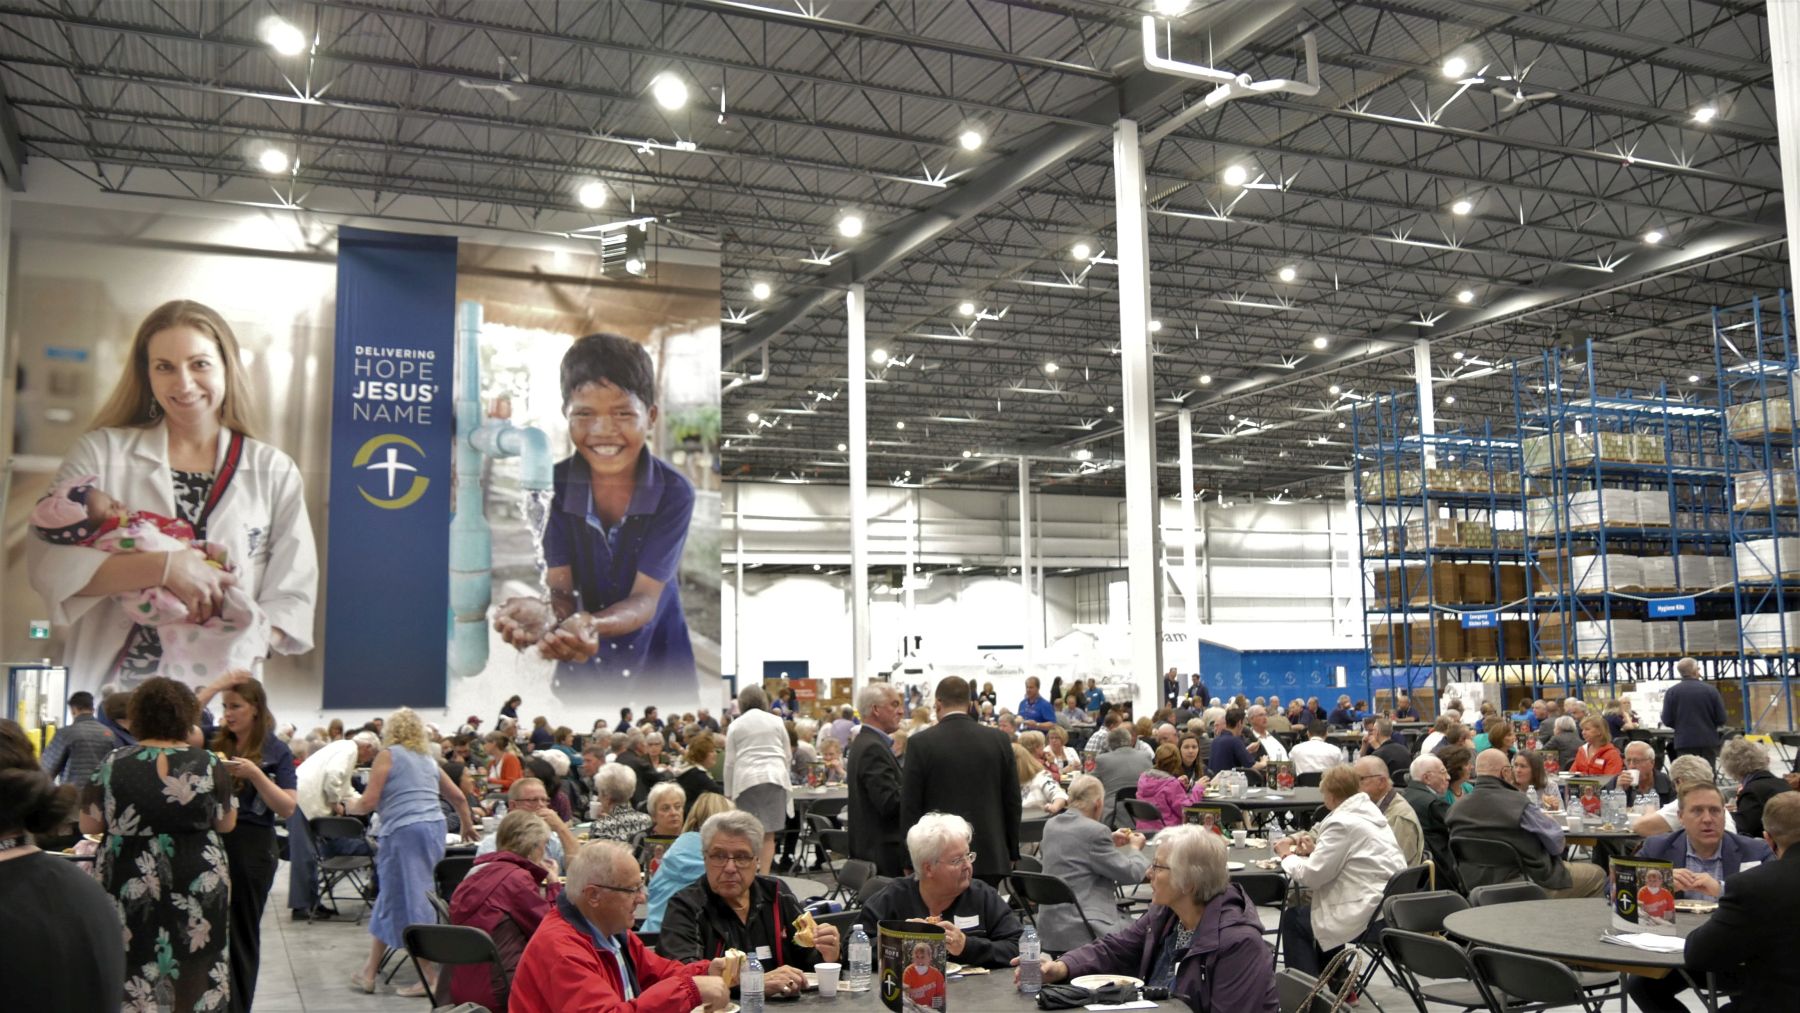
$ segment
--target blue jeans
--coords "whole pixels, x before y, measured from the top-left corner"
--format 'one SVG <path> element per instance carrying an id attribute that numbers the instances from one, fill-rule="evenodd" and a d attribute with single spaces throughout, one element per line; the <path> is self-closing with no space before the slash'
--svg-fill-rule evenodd
<path id="1" fill-rule="evenodd" d="M 320 853 L 315 854 L 305 816 L 296 808 L 288 820 L 289 838 L 290 888 L 289 905 L 292 910 L 310 911 L 318 906 L 318 858 L 351 855 L 373 855 L 373 849 L 367 840 L 330 839 L 320 842 Z"/>

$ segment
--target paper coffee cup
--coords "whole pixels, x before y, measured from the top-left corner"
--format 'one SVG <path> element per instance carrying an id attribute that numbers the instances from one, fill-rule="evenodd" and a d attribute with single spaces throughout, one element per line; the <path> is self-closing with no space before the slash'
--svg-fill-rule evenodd
<path id="1" fill-rule="evenodd" d="M 841 965 L 835 962 L 823 962 L 815 964 L 814 970 L 818 979 L 818 994 L 822 997 L 834 997 L 838 988 Z"/>
<path id="2" fill-rule="evenodd" d="M 1247 846 L 1248 835 L 1248 831 L 1244 829 L 1235 829 L 1232 831 L 1233 845 L 1240 848 Z"/>

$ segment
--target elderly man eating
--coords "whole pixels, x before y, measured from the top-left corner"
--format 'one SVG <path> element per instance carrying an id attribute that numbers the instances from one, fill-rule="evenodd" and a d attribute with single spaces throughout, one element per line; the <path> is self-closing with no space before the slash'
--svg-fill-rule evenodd
<path id="1" fill-rule="evenodd" d="M 1142 835 L 1126 830 L 1109 831 L 1101 822 L 1105 791 L 1098 778 L 1082 774 L 1069 785 L 1067 809 L 1051 818 L 1045 826 L 1042 845 L 1043 873 L 1066 882 L 1076 898 L 1076 904 L 1044 905 L 1036 919 L 1044 951 L 1057 954 L 1092 941 L 1088 927 L 1103 937 L 1127 924 L 1116 903 L 1115 888 L 1142 882 L 1151 862 Z"/>
<path id="2" fill-rule="evenodd" d="M 1452 806 L 1447 820 L 1453 839 L 1462 835 L 1501 840 L 1513 847 L 1528 878 L 1559 898 L 1600 896 L 1606 884 L 1606 875 L 1597 865 L 1565 863 L 1561 857 L 1565 842 L 1564 829 L 1510 783 L 1510 759 L 1498 749 L 1488 749 L 1476 756 L 1474 788 Z M 1505 872 L 1493 867 L 1468 865 L 1457 868 L 1466 889 L 1503 881 Z"/>
<path id="3" fill-rule="evenodd" d="M 630 1009 L 646 1013 L 684 1013 L 702 1005 L 713 1011 L 729 1004 L 729 991 L 720 975 L 724 963 L 717 959 L 685 964 L 663 958 L 647 948 L 631 929 L 635 907 L 644 895 L 642 875 L 629 848 L 617 842 L 599 841 L 587 844 L 570 860 L 566 887 L 525 948 L 513 980 L 507 1008 L 513 1013 L 614 1013 Z"/>
<path id="4" fill-rule="evenodd" d="M 1352 766 L 1358 778 L 1359 789 L 1369 797 L 1382 812 L 1393 832 L 1406 866 L 1410 867 L 1421 864 L 1424 854 L 1423 828 L 1411 804 L 1394 788 L 1385 759 L 1373 754 L 1358 759 Z"/>
<path id="5" fill-rule="evenodd" d="M 1151 868 L 1152 907 L 1134 923 L 1054 960 L 1041 957 L 1042 981 L 1052 983 L 1092 973 L 1132 974 L 1149 986 L 1165 988 L 1197 1013 L 1275 1013 L 1279 1009 L 1271 949 L 1262 936 L 1260 916 L 1239 887 L 1230 884 L 1223 839 L 1190 824 L 1162 830 L 1156 841 L 1156 856 Z"/>
<path id="6" fill-rule="evenodd" d="M 1655 797 L 1659 808 L 1675 800 L 1675 788 L 1668 776 L 1657 769 L 1654 749 L 1648 742 L 1632 741 L 1623 750 L 1624 769 L 1604 785 L 1605 790 L 1623 790 L 1626 794 L 1628 808 L 1635 807 L 1640 796 L 1648 794 Z"/>
<path id="7" fill-rule="evenodd" d="M 908 830 L 906 841 L 914 874 L 893 881 L 864 904 L 861 922 L 873 940 L 881 921 L 908 920 L 925 922 L 943 928 L 948 955 L 963 964 L 984 967 L 1006 967 L 1018 956 L 1018 941 L 1023 929 L 1012 909 L 993 887 L 972 877 L 976 855 L 970 851 L 971 829 L 967 821 L 953 814 L 935 812 L 927 814 Z"/>
<path id="8" fill-rule="evenodd" d="M 839 956 L 840 938 L 835 926 L 815 925 L 813 947 L 802 946 L 794 941 L 794 922 L 802 913 L 800 902 L 777 877 L 755 875 L 758 850 L 765 831 L 754 815 L 736 810 L 715 814 L 702 825 L 699 838 L 706 872 L 701 880 L 675 894 L 666 911 L 657 948 L 664 956 L 685 961 L 711 959 L 733 948 L 756 956 L 765 968 L 765 996 L 797 996 L 805 984 L 805 973 L 821 962 L 835 962 Z"/>
<path id="9" fill-rule="evenodd" d="M 509 810 L 528 812 L 538 816 L 546 825 L 550 832 L 546 848 L 547 857 L 556 863 L 559 871 L 566 867 L 566 856 L 574 854 L 578 845 L 566 824 L 550 807 L 549 796 L 542 781 L 534 777 L 522 777 L 514 782 L 507 792 Z M 484 836 L 477 848 L 478 857 L 496 851 L 498 834 L 497 829 Z"/>

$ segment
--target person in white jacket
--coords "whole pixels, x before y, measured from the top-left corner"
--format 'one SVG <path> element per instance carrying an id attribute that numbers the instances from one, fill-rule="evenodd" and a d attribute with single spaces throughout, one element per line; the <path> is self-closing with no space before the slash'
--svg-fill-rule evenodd
<path id="1" fill-rule="evenodd" d="M 155 309 L 139 327 L 127 357 L 128 366 L 88 431 L 67 453 L 53 481 L 94 474 L 98 487 L 135 508 L 204 524 L 203 538 L 224 545 L 241 568 L 235 577 L 211 566 L 199 549 L 111 555 L 97 548 L 26 540 L 29 580 L 45 601 L 52 624 L 62 632 L 71 689 L 97 690 L 104 682 L 131 686 L 160 672 L 160 642 L 154 630 L 136 626 L 114 595 L 161 586 L 181 600 L 199 624 L 217 613 L 233 581 L 260 605 L 272 625 L 271 646 L 276 653 L 299 654 L 311 650 L 318 575 L 315 542 L 305 506 L 300 471 L 288 455 L 255 439 L 247 383 L 231 328 L 214 310 L 192 301 L 173 301 Z"/>
<path id="2" fill-rule="evenodd" d="M 330 742 L 311 752 L 296 770 L 296 808 L 288 818 L 290 871 L 289 905 L 294 920 L 330 918 L 330 912 L 318 906 L 318 858 L 373 853 L 366 840 L 338 838 L 319 841 L 320 853 L 315 853 L 308 822 L 319 817 L 344 815 L 348 806 L 360 796 L 352 782 L 357 768 L 371 764 L 381 747 L 380 736 L 365 730 L 348 739 Z"/>
<path id="3" fill-rule="evenodd" d="M 778 832 L 793 814 L 790 783 L 791 745 L 785 722 L 768 711 L 768 699 L 762 687 L 750 684 L 738 693 L 739 716 L 731 722 L 726 734 L 724 769 L 724 790 L 737 809 L 752 813 L 766 830 L 759 853 L 760 875 L 771 874 Z"/>
<path id="4" fill-rule="evenodd" d="M 1324 771 L 1320 788 L 1329 815 L 1312 829 L 1313 838 L 1283 838 L 1275 842 L 1274 849 L 1288 878 L 1311 891 L 1311 905 L 1286 908 L 1281 919 L 1282 946 L 1289 966 L 1317 976 L 1341 947 L 1356 940 L 1366 929 L 1378 911 L 1388 880 L 1406 867 L 1397 840 L 1383 813 L 1358 786 L 1358 778 L 1351 765 L 1341 764 Z"/>

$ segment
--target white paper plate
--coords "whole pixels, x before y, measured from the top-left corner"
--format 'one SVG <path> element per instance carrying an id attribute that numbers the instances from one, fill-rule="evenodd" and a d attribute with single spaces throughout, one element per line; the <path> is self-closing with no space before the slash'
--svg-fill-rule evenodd
<path id="1" fill-rule="evenodd" d="M 1230 861 L 1226 863 L 1228 872 L 1242 871 L 1246 868 L 1245 863 L 1241 862 Z"/>
<path id="2" fill-rule="evenodd" d="M 1124 984 L 1136 987 L 1142 987 L 1143 983 L 1141 979 L 1126 975 L 1112 974 L 1090 974 L 1074 978 L 1068 983 L 1076 987 L 1092 989 L 1096 989 L 1115 984 Z"/>
<path id="3" fill-rule="evenodd" d="M 945 974 L 956 974 L 960 973 L 964 970 L 964 966 L 956 962 L 946 962 L 945 969 Z"/>
<path id="4" fill-rule="evenodd" d="M 715 1011 L 711 1011 L 711 1013 L 739 1013 L 740 1008 L 738 1004 L 734 1002 L 725 1007 L 721 1010 Z M 693 1007 L 692 1013 L 710 1013 L 704 1005 Z"/>

